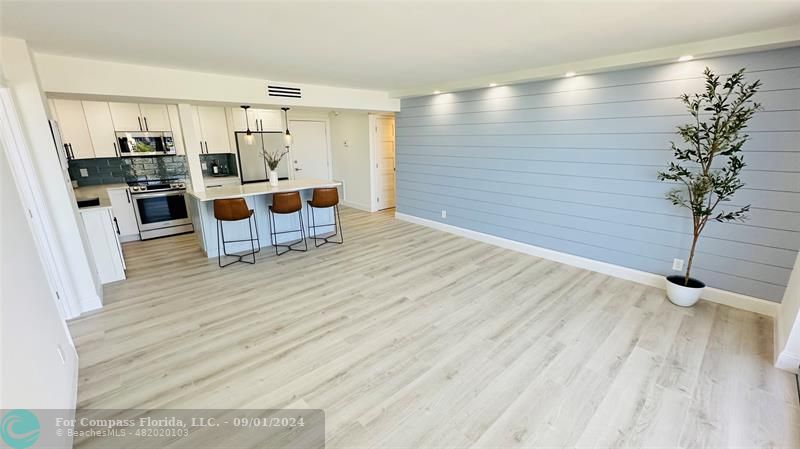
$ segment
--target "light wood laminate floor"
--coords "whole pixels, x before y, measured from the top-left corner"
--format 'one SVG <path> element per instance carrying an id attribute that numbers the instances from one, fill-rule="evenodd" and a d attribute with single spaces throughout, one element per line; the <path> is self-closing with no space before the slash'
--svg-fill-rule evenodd
<path id="1" fill-rule="evenodd" d="M 238 264 L 221 270 L 201 253 L 192 234 L 124 245 L 129 280 L 105 287 L 106 308 L 71 322 L 80 359 L 79 408 L 320 408 L 326 411 L 328 448 L 539 447 L 800 447 L 800 414 L 794 376 L 771 367 L 773 326 L 771 318 L 703 301 L 689 310 L 670 305 L 661 290 L 498 248 L 394 219 L 391 212 L 372 214 L 342 208 L 346 243 L 276 257 L 268 250 L 260 252 L 257 265 Z"/>

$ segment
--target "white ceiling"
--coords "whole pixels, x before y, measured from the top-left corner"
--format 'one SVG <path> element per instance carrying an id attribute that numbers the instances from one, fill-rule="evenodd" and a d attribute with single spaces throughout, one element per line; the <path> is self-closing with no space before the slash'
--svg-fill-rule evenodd
<path id="1" fill-rule="evenodd" d="M 679 44 L 783 26 L 800 25 L 800 1 L 699 2 L 650 1 L 642 2 L 497 2 L 407 2 L 275 2 L 215 3 L 185 2 L 153 3 L 119 1 L 96 3 L 34 1 L 15 2 L 2 0 L 0 7 L 0 34 L 27 39 L 34 51 L 267 79 L 395 91 L 526 69 Z"/>

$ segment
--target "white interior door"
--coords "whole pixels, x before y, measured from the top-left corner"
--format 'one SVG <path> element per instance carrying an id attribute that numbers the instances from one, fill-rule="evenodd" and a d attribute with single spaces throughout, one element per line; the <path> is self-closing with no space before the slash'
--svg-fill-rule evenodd
<path id="1" fill-rule="evenodd" d="M 326 123 L 322 121 L 289 120 L 289 128 L 293 138 L 293 143 L 289 150 L 295 179 L 321 179 L 326 180 L 330 179 L 328 143 Z"/>
<path id="2" fill-rule="evenodd" d="M 376 140 L 377 144 L 376 153 L 376 185 L 377 204 L 379 210 L 395 207 L 395 121 L 393 117 L 378 117 L 376 120 Z"/>

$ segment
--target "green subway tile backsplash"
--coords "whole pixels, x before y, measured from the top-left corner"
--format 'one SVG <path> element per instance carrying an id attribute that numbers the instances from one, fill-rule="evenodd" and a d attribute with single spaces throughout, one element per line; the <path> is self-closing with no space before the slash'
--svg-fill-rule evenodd
<path id="1" fill-rule="evenodd" d="M 218 154 L 203 154 L 199 155 L 201 163 L 206 163 L 206 168 L 202 169 L 203 175 L 212 175 L 212 164 L 215 160 L 220 168 L 220 174 L 233 175 L 238 175 L 238 172 L 235 155 L 231 153 L 220 153 Z"/>
<path id="2" fill-rule="evenodd" d="M 188 175 L 186 156 L 178 155 L 174 156 L 135 157 L 125 158 L 107 158 L 79 159 L 69 161 L 69 173 L 71 179 L 77 181 L 79 186 L 129 182 L 147 180 L 180 178 L 185 179 Z M 86 169 L 88 176 L 83 178 L 80 173 L 81 169 Z"/>

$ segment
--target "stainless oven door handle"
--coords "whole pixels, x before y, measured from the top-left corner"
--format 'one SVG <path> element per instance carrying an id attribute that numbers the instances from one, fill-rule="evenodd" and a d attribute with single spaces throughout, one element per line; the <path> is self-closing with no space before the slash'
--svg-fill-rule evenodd
<path id="1" fill-rule="evenodd" d="M 157 197 L 174 196 L 183 196 L 186 191 L 180 191 L 157 192 L 149 193 L 136 193 L 132 194 L 134 199 L 140 199 Z"/>

